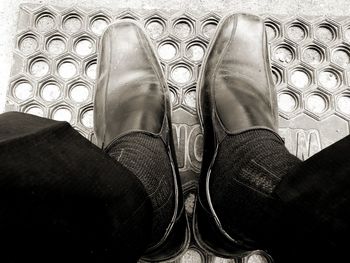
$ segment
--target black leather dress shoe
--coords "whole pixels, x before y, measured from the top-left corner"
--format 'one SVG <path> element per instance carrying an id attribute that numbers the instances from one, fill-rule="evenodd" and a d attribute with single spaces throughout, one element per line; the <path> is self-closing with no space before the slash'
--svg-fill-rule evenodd
<path id="1" fill-rule="evenodd" d="M 199 183 L 199 191 L 197 199 L 193 224 L 196 241 L 205 249 L 220 256 L 229 256 L 242 255 L 246 252 L 255 249 L 227 233 L 223 228 L 211 202 L 209 185 L 211 173 L 211 168 L 215 161 L 218 148 L 225 136 L 237 134 L 252 129 L 264 129 L 276 131 L 278 126 L 277 122 L 278 118 L 276 96 L 272 79 L 268 54 L 264 23 L 261 19 L 255 16 L 246 14 L 236 14 L 225 17 L 220 23 L 204 60 L 197 90 L 198 97 L 197 101 L 200 121 L 204 134 L 204 148 L 201 172 Z"/>
<path id="2" fill-rule="evenodd" d="M 123 20 L 109 26 L 103 35 L 100 50 L 97 85 L 94 101 L 94 119 L 95 135 L 99 146 L 106 150 L 114 142 L 119 138 L 131 132 L 143 132 L 162 139 L 166 146 L 173 170 L 172 176 L 174 181 L 175 210 L 172 219 L 164 235 L 159 242 L 148 248 L 143 257 L 144 260 L 155 261 L 167 260 L 178 256 L 186 249 L 189 241 L 189 231 L 183 203 L 181 183 L 178 172 L 172 136 L 171 121 L 170 117 L 171 113 L 168 88 L 163 75 L 161 67 L 151 43 L 141 27 L 135 22 L 131 20 Z"/>

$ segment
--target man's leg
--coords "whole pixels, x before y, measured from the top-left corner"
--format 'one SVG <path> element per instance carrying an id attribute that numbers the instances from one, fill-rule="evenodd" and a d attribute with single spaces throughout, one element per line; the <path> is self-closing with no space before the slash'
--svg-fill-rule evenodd
<path id="1" fill-rule="evenodd" d="M 152 226 L 152 206 L 144 187 L 141 182 L 134 174 L 84 138 L 68 124 L 21 113 L 10 112 L 0 115 L 0 234 L 1 244 L 0 262 L 7 262 L 127 262 L 136 262 L 148 244 Z"/>
<path id="2" fill-rule="evenodd" d="M 288 216 L 294 219 L 293 227 L 291 231 L 302 229 L 306 231 L 305 237 L 311 236 L 311 238 L 306 240 L 314 240 L 319 239 L 314 243 L 321 244 L 318 250 L 320 255 L 333 260 L 346 258 L 348 255 L 348 238 L 350 234 L 350 158 L 348 154 L 350 147 L 350 135 L 326 148 L 302 163 L 293 167 L 276 188 L 275 192 L 277 197 L 289 211 Z M 325 247 L 325 251 L 321 250 Z"/>
<path id="3" fill-rule="evenodd" d="M 301 262 L 305 260 L 334 260 L 346 256 L 347 239 L 350 233 L 350 172 L 349 157 L 346 153 L 350 148 L 350 135 L 303 162 L 289 153 L 282 143 L 276 140 L 272 132 L 253 130 L 237 135 L 226 138 L 221 145 L 212 172 L 210 187 L 211 201 L 224 230 L 232 236 L 245 241 L 255 243 L 255 248 L 266 249 L 272 255 L 276 262 Z"/>
<path id="4" fill-rule="evenodd" d="M 199 244 L 217 254 L 225 256 L 235 256 L 251 250 L 264 249 L 272 255 L 277 263 L 298 262 L 332 262 L 346 253 L 345 244 L 341 243 L 349 233 L 349 188 L 350 180 L 347 176 L 350 168 L 346 151 L 350 145 L 350 138 L 346 138 L 303 163 L 287 151 L 282 140 L 276 132 L 278 116 L 275 91 L 271 79 L 264 23 L 257 17 L 244 14 L 235 14 L 227 17 L 221 22 L 202 67 L 199 88 L 199 114 L 204 133 L 204 152 L 194 224 L 196 237 Z"/>

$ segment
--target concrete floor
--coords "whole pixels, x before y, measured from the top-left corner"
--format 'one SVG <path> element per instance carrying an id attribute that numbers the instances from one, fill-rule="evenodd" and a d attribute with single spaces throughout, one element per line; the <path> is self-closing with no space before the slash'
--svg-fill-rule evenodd
<path id="1" fill-rule="evenodd" d="M 278 0 L 184 0 L 89 0 L 77 1 L 63 0 L 33 0 L 29 3 L 57 5 L 65 7 L 75 5 L 87 7 L 108 7 L 112 9 L 125 8 L 148 9 L 163 9 L 167 10 L 172 9 L 195 10 L 200 12 L 217 11 L 248 12 L 259 14 L 266 13 L 296 15 L 298 14 L 313 15 L 350 16 L 350 0 L 290 0 L 288 1 Z M 0 57 L 1 61 L 0 68 L 0 113 L 4 111 L 5 97 L 6 91 L 8 84 L 12 59 L 12 51 L 14 44 L 14 37 L 16 32 L 16 28 L 19 5 L 29 1 L 19 0 L 1 0 L 0 3 Z"/>

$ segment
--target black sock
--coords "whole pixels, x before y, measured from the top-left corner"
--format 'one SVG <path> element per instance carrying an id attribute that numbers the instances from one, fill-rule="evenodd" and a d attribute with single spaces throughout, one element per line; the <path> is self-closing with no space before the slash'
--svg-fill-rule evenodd
<path id="1" fill-rule="evenodd" d="M 118 139 L 107 152 L 111 156 L 137 176 L 144 186 L 152 204 L 153 210 L 153 221 L 151 243 L 149 244 L 154 244 L 159 241 L 164 234 L 172 218 L 175 209 L 174 188 L 174 182 L 172 173 L 172 169 L 165 145 L 161 139 L 156 137 L 139 132 L 135 132 L 126 135 Z"/>
<path id="2" fill-rule="evenodd" d="M 300 160 L 288 152 L 280 138 L 274 132 L 263 129 L 255 129 L 240 134 L 227 136 L 220 144 L 215 162 L 212 168 L 210 179 L 210 196 L 214 209 L 224 228 L 232 237 L 240 239 L 254 246 L 266 244 L 266 240 L 270 234 L 276 219 L 279 215 L 280 208 L 274 200 L 273 195 L 274 190 L 277 185 L 290 169 L 301 162 Z"/>

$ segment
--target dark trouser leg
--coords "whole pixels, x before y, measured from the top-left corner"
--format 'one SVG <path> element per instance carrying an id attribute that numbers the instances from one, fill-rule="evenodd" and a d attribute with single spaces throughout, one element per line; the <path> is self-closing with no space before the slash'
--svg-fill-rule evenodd
<path id="1" fill-rule="evenodd" d="M 84 138 L 66 122 L 58 122 L 21 113 L 5 113 L 0 116 L 0 235 L 1 245 L 0 262 L 7 262 L 127 262 L 136 262 L 149 242 L 152 223 L 152 206 L 144 187 L 134 174 Z"/>
<path id="2" fill-rule="evenodd" d="M 294 213 L 293 217 L 297 228 L 303 225 L 307 235 L 313 235 L 315 236 L 305 240 L 310 241 L 317 239 L 316 244 L 321 244 L 317 251 L 326 258 L 334 261 L 340 259 L 348 258 L 348 240 L 350 233 L 350 157 L 349 153 L 350 147 L 350 136 L 348 136 L 323 150 L 302 163 L 294 167 L 276 188 L 276 194 L 287 208 Z"/>
<path id="3" fill-rule="evenodd" d="M 317 262 L 322 262 L 339 257 L 346 243 L 341 243 L 350 233 L 349 229 L 350 219 L 350 166 L 347 151 L 350 147 L 350 136 L 342 140 L 306 161 L 302 162 L 288 152 L 283 143 L 278 140 L 274 133 L 266 130 L 253 130 L 237 135 L 226 137 L 220 146 L 210 179 L 210 196 L 215 211 L 225 231 L 232 237 L 242 240 L 254 247 L 267 250 L 274 258 L 276 263 L 297 262 Z"/>

